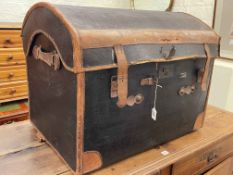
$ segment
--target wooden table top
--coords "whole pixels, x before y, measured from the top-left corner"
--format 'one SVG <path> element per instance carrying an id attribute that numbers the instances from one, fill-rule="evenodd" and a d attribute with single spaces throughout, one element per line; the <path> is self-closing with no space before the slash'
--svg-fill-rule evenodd
<path id="1" fill-rule="evenodd" d="M 22 22 L 0 22 L 0 29 L 21 29 L 22 25 Z"/>
<path id="2" fill-rule="evenodd" d="M 209 145 L 214 143 L 220 139 L 231 136 L 233 137 L 233 114 L 216 108 L 208 106 L 207 117 L 203 128 L 195 132 L 189 134 L 160 146 L 122 161 L 104 169 L 98 170 L 90 175 L 140 175 L 146 172 L 152 172 L 168 166 L 190 154 Z M 25 121 L 7 125 L 0 126 L 0 175 L 70 175 L 72 174 L 69 169 L 58 157 L 46 143 L 42 143 L 37 140 L 35 135 L 35 131 L 29 121 Z"/>

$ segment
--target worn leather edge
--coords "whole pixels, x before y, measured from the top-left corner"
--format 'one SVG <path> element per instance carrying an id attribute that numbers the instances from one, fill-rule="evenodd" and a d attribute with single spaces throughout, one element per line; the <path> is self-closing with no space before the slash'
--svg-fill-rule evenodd
<path id="1" fill-rule="evenodd" d="M 193 127 L 193 130 L 197 130 L 203 127 L 205 116 L 205 112 L 201 112 L 197 117 L 195 123 Z"/>
<path id="2" fill-rule="evenodd" d="M 207 81 L 209 73 L 209 68 L 211 61 L 211 54 L 209 46 L 206 44 L 205 43 L 204 48 L 206 55 L 206 60 L 205 67 L 203 75 L 201 82 L 201 87 L 202 91 L 206 91 L 207 89 Z"/>
<path id="3" fill-rule="evenodd" d="M 99 168 L 102 166 L 102 158 L 100 153 L 96 151 L 87 151 L 83 153 L 83 174 L 90 172 Z"/>
<path id="4" fill-rule="evenodd" d="M 77 74 L 76 79 L 77 77 L 77 105 L 77 115 L 76 135 L 76 175 L 82 175 L 83 173 L 83 162 L 84 144 L 84 122 L 85 104 L 85 73 L 79 73 L 81 74 Z"/>
<path id="5" fill-rule="evenodd" d="M 46 8 L 52 12 L 54 13 L 54 15 L 60 19 L 69 32 L 70 33 L 73 47 L 73 57 L 74 67 L 67 70 L 74 72 L 74 73 L 81 72 L 82 68 L 82 64 L 83 60 L 81 60 L 80 55 L 81 51 L 78 33 L 77 32 L 70 22 L 67 20 L 60 10 L 51 4 L 46 2 L 40 2 L 35 4 L 28 10 L 28 11 L 24 19 L 22 26 L 22 31 L 23 33 L 23 29 L 30 15 L 34 9 L 39 8 Z"/>
<path id="6" fill-rule="evenodd" d="M 193 127 L 193 130 L 196 130 L 202 127 L 203 127 L 206 115 L 206 113 L 208 102 L 210 91 L 212 75 L 213 69 L 212 70 L 210 74 L 209 84 L 207 88 L 207 95 L 204 107 L 204 111 L 202 112 L 198 115 Z"/>
<path id="7" fill-rule="evenodd" d="M 117 106 L 121 108 L 125 106 L 127 104 L 128 88 L 128 64 L 124 51 L 123 47 L 120 45 L 116 45 L 118 46 L 114 46 L 115 54 L 116 54 L 117 64 L 117 83 L 118 89 L 117 87 L 118 99 Z"/>
<path id="8" fill-rule="evenodd" d="M 137 65 L 147 63 L 153 62 L 157 63 L 162 62 L 170 62 L 182 60 L 193 59 L 202 59 L 206 58 L 206 55 L 192 55 L 188 56 L 174 57 L 173 58 L 168 60 L 164 58 L 147 58 L 142 60 L 136 61 L 131 61 L 129 62 L 128 60 L 128 66 L 133 65 Z M 84 67 L 83 70 L 84 72 L 88 72 L 100 70 L 107 69 L 117 68 L 117 64 L 110 64 L 108 65 L 102 65 L 98 66 Z"/>
<path id="9" fill-rule="evenodd" d="M 87 30 L 78 30 L 80 35 L 80 41 L 81 47 L 85 49 L 89 48 L 112 47 L 116 45 L 121 45 L 144 44 L 166 44 L 173 43 L 171 44 L 189 43 L 193 43 L 198 44 L 207 43 L 218 44 L 219 40 L 219 36 L 211 30 L 179 30 L 157 29 L 119 29 L 113 30 L 107 29 L 103 29 L 95 30 L 97 29 Z"/>

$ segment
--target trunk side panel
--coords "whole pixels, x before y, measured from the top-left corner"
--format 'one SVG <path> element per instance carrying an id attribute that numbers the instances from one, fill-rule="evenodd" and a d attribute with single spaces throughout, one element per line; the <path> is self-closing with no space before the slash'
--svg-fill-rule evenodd
<path id="1" fill-rule="evenodd" d="M 62 156 L 71 167 L 74 171 L 76 167 L 76 98 L 76 90 L 77 88 L 76 75 L 64 69 L 64 67 L 57 71 L 55 71 L 45 63 L 39 60 L 36 60 L 30 53 L 27 59 L 28 74 L 29 84 L 30 108 L 30 116 L 33 123 L 52 145 Z M 36 37 L 34 44 L 37 45 L 42 45 L 43 50 L 48 51 L 48 52 L 54 50 L 53 46 L 48 41 L 42 34 Z"/>

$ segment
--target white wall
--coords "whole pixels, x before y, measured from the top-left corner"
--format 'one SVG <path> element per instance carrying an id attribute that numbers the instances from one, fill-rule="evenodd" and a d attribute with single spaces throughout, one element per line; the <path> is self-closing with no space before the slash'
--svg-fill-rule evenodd
<path id="1" fill-rule="evenodd" d="M 201 19 L 210 25 L 212 24 L 212 14 L 213 10 L 214 0 L 175 0 L 174 11 L 181 11 L 189 13 Z M 16 22 L 14 21 L 21 22 L 25 14 L 29 7 L 39 0 L 0 0 L 0 21 L 4 21 L 9 22 L 9 21 Z M 126 8 L 130 8 L 130 0 L 44 0 L 46 1 L 58 4 L 80 5 L 89 6 L 100 6 L 107 7 Z M 163 10 L 167 5 L 169 0 L 135 0 L 135 8 L 138 9 Z"/>
<path id="2" fill-rule="evenodd" d="M 231 111 L 233 112 L 233 63 L 232 61 L 220 60 L 216 60 L 215 62 L 215 66 L 214 68 L 212 82 L 211 87 L 209 100 L 209 104 L 219 107 L 226 110 Z"/>

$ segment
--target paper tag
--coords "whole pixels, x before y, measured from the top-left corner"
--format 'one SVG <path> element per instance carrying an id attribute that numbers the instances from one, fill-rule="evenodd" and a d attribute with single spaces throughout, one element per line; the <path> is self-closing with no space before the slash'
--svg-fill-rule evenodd
<path id="1" fill-rule="evenodd" d="M 157 119 L 157 110 L 154 108 L 152 108 L 152 118 L 155 122 Z"/>
<path id="2" fill-rule="evenodd" d="M 169 152 L 165 150 L 166 151 L 163 151 L 160 153 L 164 156 L 169 155 L 167 154 L 171 154 Z"/>

